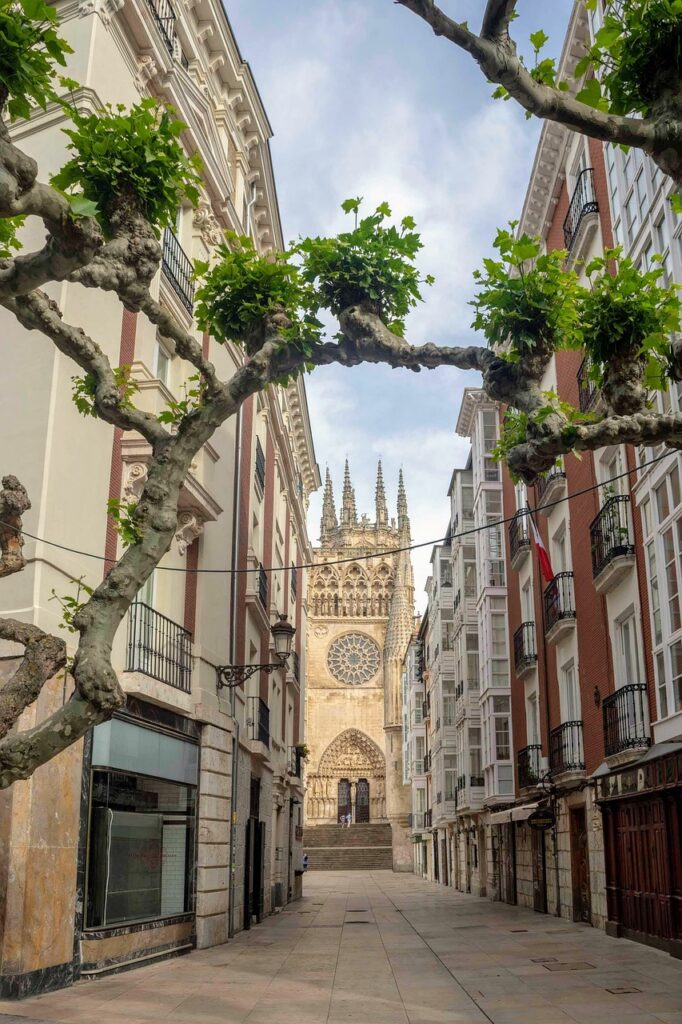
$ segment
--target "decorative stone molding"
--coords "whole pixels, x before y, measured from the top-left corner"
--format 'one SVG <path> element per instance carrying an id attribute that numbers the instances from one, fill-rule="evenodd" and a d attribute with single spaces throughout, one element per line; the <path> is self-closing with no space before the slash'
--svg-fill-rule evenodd
<path id="1" fill-rule="evenodd" d="M 158 76 L 158 68 L 153 58 L 148 55 L 144 55 L 138 63 L 138 70 L 134 80 L 135 86 L 140 93 L 145 92 L 149 82 Z"/>
<path id="2" fill-rule="evenodd" d="M 217 219 L 214 215 L 210 204 L 204 200 L 200 200 L 198 205 L 194 212 L 193 221 L 193 226 L 198 229 L 204 242 L 209 248 L 218 245 L 222 239 L 223 233 Z"/>
<path id="3" fill-rule="evenodd" d="M 109 25 L 112 17 L 123 7 L 125 0 L 80 0 L 78 7 L 78 16 L 82 18 L 97 13 L 105 26 Z"/>
<path id="4" fill-rule="evenodd" d="M 184 557 L 188 547 L 193 543 L 193 541 L 203 533 L 204 525 L 201 519 L 195 513 L 187 511 L 180 514 L 178 518 L 178 526 L 175 536 L 179 554 Z"/>
<path id="5" fill-rule="evenodd" d="M 130 503 L 139 501 L 148 476 L 148 468 L 146 464 L 142 462 L 134 462 L 130 463 L 124 463 L 124 475 L 122 491 L 122 496 L 124 501 Z"/>
<path id="6" fill-rule="evenodd" d="M 359 730 L 350 728 L 339 734 L 326 749 L 321 757 L 317 775 L 323 777 L 340 778 L 345 777 L 351 779 L 363 777 L 385 778 L 385 757 L 378 745 L 368 736 Z"/>

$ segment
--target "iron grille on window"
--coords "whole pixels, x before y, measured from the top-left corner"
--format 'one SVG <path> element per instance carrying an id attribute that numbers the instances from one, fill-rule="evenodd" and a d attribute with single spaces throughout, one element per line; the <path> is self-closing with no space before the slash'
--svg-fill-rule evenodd
<path id="1" fill-rule="evenodd" d="M 297 594 L 297 568 L 293 562 L 291 565 L 291 592 L 293 600 L 295 601 Z"/>
<path id="2" fill-rule="evenodd" d="M 259 438 L 256 438 L 255 477 L 262 491 L 265 486 L 265 457 L 261 443 Z"/>
<path id="3" fill-rule="evenodd" d="M 129 613 L 127 671 L 137 671 L 189 693 L 191 685 L 192 636 L 190 632 L 144 603 L 137 601 L 132 604 Z"/>
<path id="4" fill-rule="evenodd" d="M 577 373 L 577 380 L 579 395 L 579 406 L 581 411 L 585 412 L 589 411 L 596 402 L 599 392 L 597 385 L 592 378 L 592 370 L 594 365 L 592 359 L 587 354 L 581 363 Z"/>
<path id="5" fill-rule="evenodd" d="M 262 564 L 259 565 L 258 588 L 258 597 L 261 604 L 264 609 L 267 610 L 268 600 L 268 578 L 267 573 Z"/>
<path id="6" fill-rule="evenodd" d="M 537 657 L 535 633 L 535 623 L 531 621 L 521 624 L 515 632 L 513 637 L 514 661 L 516 671 L 529 667 L 537 662 Z"/>
<path id="7" fill-rule="evenodd" d="M 189 258 L 180 244 L 177 237 L 170 228 L 165 228 L 163 240 L 162 268 L 165 275 L 184 307 L 191 313 L 193 309 L 194 294 L 193 268 Z"/>
<path id="8" fill-rule="evenodd" d="M 629 497 L 625 495 L 613 495 L 607 500 L 590 526 L 590 534 L 593 577 L 597 577 L 615 557 L 634 554 L 628 516 Z"/>
<path id="9" fill-rule="evenodd" d="M 605 746 L 606 757 L 628 749 L 647 746 L 651 743 L 648 727 L 646 692 L 646 683 L 626 684 L 604 699 L 602 705 Z"/>
<path id="10" fill-rule="evenodd" d="M 570 721 L 564 723 L 550 732 L 550 769 L 555 773 L 584 770 L 585 766 L 583 750 L 583 721 Z"/>
<path id="11" fill-rule="evenodd" d="M 578 176 L 567 214 L 563 226 L 565 248 L 570 252 L 584 217 L 591 213 L 596 213 L 599 209 L 594 190 L 592 168 L 585 168 Z"/>
<path id="12" fill-rule="evenodd" d="M 251 727 L 250 738 L 255 741 L 258 741 L 269 747 L 270 743 L 269 722 L 269 718 L 270 714 L 268 705 L 259 697 L 250 697 L 250 711 Z"/>
<path id="13" fill-rule="evenodd" d="M 517 761 L 519 788 L 529 788 L 537 785 L 540 778 L 541 746 L 538 744 L 531 744 L 519 750 L 517 757 Z"/>
<path id="14" fill-rule="evenodd" d="M 562 464 L 560 463 L 555 465 L 545 474 L 537 477 L 535 482 L 536 494 L 536 499 L 538 504 L 542 504 L 546 492 L 549 486 L 556 480 L 561 479 L 565 479 L 565 472 Z"/>
<path id="15" fill-rule="evenodd" d="M 471 775 L 470 778 L 470 786 L 475 787 L 484 787 L 484 776 L 480 775 Z"/>
<path id="16" fill-rule="evenodd" d="M 152 14 L 166 46 L 172 56 L 174 51 L 175 29 L 176 16 L 169 0 L 147 0 L 148 6 Z"/>
<path id="17" fill-rule="evenodd" d="M 576 617 L 573 583 L 573 571 L 558 573 L 545 589 L 544 595 L 545 617 L 545 628 L 548 633 L 560 620 Z"/>

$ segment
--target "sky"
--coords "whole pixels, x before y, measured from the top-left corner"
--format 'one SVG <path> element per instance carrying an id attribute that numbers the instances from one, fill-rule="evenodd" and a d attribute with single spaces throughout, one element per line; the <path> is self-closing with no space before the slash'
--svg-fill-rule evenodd
<path id="1" fill-rule="evenodd" d="M 520 215 L 541 126 L 514 103 L 491 100 L 492 88 L 470 57 L 430 31 L 414 14 L 388 0 L 223 0 L 243 57 L 250 63 L 275 135 L 271 143 L 284 237 L 337 232 L 350 226 L 339 207 L 344 198 L 362 195 L 367 211 L 387 200 L 397 218 L 412 213 L 422 234 L 421 270 L 434 275 L 437 281 L 408 319 L 407 338 L 414 343 L 467 344 L 483 342 L 471 329 L 472 272 L 491 251 L 496 229 Z M 359 513 L 373 514 L 377 459 L 382 458 L 389 508 L 395 508 L 398 471 L 404 471 L 414 543 L 428 542 L 444 536 L 448 518 L 447 490 L 453 469 L 465 464 L 469 444 L 454 431 L 464 387 L 480 383 L 475 373 L 446 368 L 418 373 L 370 365 L 347 369 L 335 366 L 316 369 L 306 382 L 316 454 L 322 477 L 328 465 L 340 501 L 344 459 L 349 460 Z M 523 50 L 530 32 L 542 27 L 550 36 L 549 54 L 559 55 L 573 0 L 521 0 L 514 35 Z M 485 4 L 484 0 L 443 0 L 446 11 L 478 27 Z M 422 609 L 431 550 L 428 545 L 414 553 L 416 599 Z M 309 532 L 314 544 L 318 539 L 322 490 L 310 499 Z"/>

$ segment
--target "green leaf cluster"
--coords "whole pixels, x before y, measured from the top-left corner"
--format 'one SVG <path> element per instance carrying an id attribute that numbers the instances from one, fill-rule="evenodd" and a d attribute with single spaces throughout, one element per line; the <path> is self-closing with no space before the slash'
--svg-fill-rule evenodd
<path id="1" fill-rule="evenodd" d="M 87 374 L 82 377 L 72 376 L 72 399 L 79 413 L 84 416 L 97 417 L 94 401 L 97 383 L 96 377 L 92 374 Z M 139 389 L 139 384 L 131 378 L 132 367 L 128 365 L 114 368 L 113 372 L 123 408 L 132 408 L 132 397 Z"/>
<path id="2" fill-rule="evenodd" d="M 609 0 L 601 27 L 596 34 L 594 43 L 575 68 L 575 78 L 580 79 L 590 71 L 596 76 L 588 81 L 576 97 L 591 106 L 621 115 L 636 114 L 648 117 L 657 101 L 668 90 L 678 94 L 682 77 L 682 0 Z M 586 0 L 586 8 L 596 9 L 597 0 Z"/>
<path id="3" fill-rule="evenodd" d="M 171 399 L 165 409 L 156 418 L 162 423 L 174 425 L 178 425 L 184 417 L 197 410 L 202 406 L 205 394 L 205 388 L 198 372 L 188 378 L 187 384 L 183 385 L 185 397 L 179 401 Z"/>
<path id="4" fill-rule="evenodd" d="M 507 356 L 513 360 L 531 353 L 540 344 L 551 349 L 576 345 L 578 338 L 578 326 L 575 300 L 578 288 L 575 272 L 564 268 L 566 253 L 562 249 L 543 254 L 541 241 L 524 234 L 518 237 L 513 234 L 516 223 L 512 222 L 509 229 L 499 229 L 493 245 L 499 254 L 499 259 L 485 258 L 483 271 L 474 271 L 474 277 L 478 285 L 478 292 L 471 304 L 476 311 L 472 326 L 484 334 L 490 347 L 508 349 Z"/>
<path id="5" fill-rule="evenodd" d="M 114 528 L 121 538 L 124 547 L 130 547 L 140 542 L 142 538 L 142 531 L 135 518 L 137 503 L 127 503 L 115 498 L 110 498 L 107 503 L 107 512 L 113 524 Z"/>
<path id="6" fill-rule="evenodd" d="M 316 301 L 312 291 L 303 281 L 298 266 L 291 261 L 291 253 L 269 254 L 266 258 L 258 254 L 250 237 L 227 232 L 223 243 L 216 250 L 217 261 L 212 265 L 199 261 L 195 261 L 195 271 L 201 282 L 196 292 L 195 315 L 201 329 L 210 330 L 217 340 L 243 343 L 267 316 L 280 309 L 285 312 L 292 326 L 284 329 L 283 335 L 305 347 L 318 339 L 322 325 L 312 311 Z"/>
<path id="7" fill-rule="evenodd" d="M 74 51 L 57 32 L 58 19 L 55 8 L 40 0 L 0 0 L 0 106 L 5 105 L 10 120 L 29 117 L 34 106 L 45 108 L 49 102 L 58 100 L 53 85 L 55 65 L 66 66 L 66 56 Z"/>
<path id="8" fill-rule="evenodd" d="M 422 299 L 421 284 L 433 284 L 433 277 L 421 278 L 414 262 L 422 244 L 414 219 L 407 215 L 398 226 L 387 223 L 392 211 L 387 203 L 381 203 L 371 215 L 358 219 L 362 201 L 360 197 L 347 200 L 341 205 L 344 212 L 355 216 L 355 227 L 332 238 L 310 238 L 300 241 L 293 251 L 301 258 L 301 278 L 314 289 L 318 308 L 327 309 L 336 315 L 350 306 L 368 303 L 395 334 L 403 336 L 405 319 L 409 311 Z"/>
<path id="9" fill-rule="evenodd" d="M 603 365 L 620 354 L 630 354 L 645 361 L 645 381 L 648 388 L 659 390 L 666 388 L 669 379 L 673 376 L 671 334 L 679 330 L 681 307 L 677 291 L 680 286 L 663 287 L 658 283 L 663 271 L 660 257 L 653 257 L 654 267 L 650 271 L 639 270 L 629 258 L 621 258 L 621 249 L 610 249 L 587 265 L 585 269 L 592 288 L 580 290 L 578 309 L 584 346 L 596 364 Z"/>
<path id="10" fill-rule="evenodd" d="M 77 629 L 74 623 L 75 616 L 84 606 L 87 602 L 80 600 L 81 592 L 85 593 L 89 599 L 95 590 L 84 582 L 85 578 L 82 576 L 76 579 L 72 578 L 71 580 L 77 587 L 76 595 L 58 595 L 56 591 L 52 588 L 50 601 L 54 600 L 59 604 L 62 610 L 62 616 L 59 628 L 63 629 L 71 633 L 76 633 Z"/>
<path id="11" fill-rule="evenodd" d="M 21 250 L 22 246 L 16 237 L 16 232 L 25 221 L 25 216 L 17 216 L 15 217 L 0 219 L 0 259 L 11 258 L 13 251 Z"/>
<path id="12" fill-rule="evenodd" d="M 71 110 L 74 128 L 66 130 L 71 158 L 52 180 L 52 185 L 65 192 L 74 192 L 75 215 L 91 215 L 95 210 L 105 232 L 111 233 L 113 212 L 124 202 L 132 203 L 156 229 L 173 226 L 178 208 L 185 198 L 195 205 L 199 198 L 199 172 L 201 165 L 198 156 L 187 157 L 179 139 L 185 126 L 175 118 L 173 108 L 165 109 L 153 99 L 147 98 L 127 110 L 124 105 L 107 106 L 92 115 Z"/>

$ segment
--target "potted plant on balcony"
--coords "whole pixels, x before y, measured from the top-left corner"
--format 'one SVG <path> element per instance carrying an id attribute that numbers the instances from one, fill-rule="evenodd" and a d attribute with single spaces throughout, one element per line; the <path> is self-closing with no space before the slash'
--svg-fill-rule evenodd
<path id="1" fill-rule="evenodd" d="M 309 755 L 309 749 L 306 743 L 299 743 L 295 745 L 294 749 L 297 756 L 301 760 L 306 760 Z"/>

